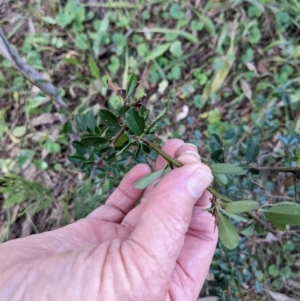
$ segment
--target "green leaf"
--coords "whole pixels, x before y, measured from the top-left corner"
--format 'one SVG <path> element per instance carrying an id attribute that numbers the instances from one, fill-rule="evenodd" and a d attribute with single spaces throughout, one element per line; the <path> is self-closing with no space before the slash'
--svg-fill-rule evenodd
<path id="1" fill-rule="evenodd" d="M 128 135 L 125 133 L 123 133 L 118 139 L 115 144 L 114 146 L 117 147 L 122 147 L 128 140 Z"/>
<path id="2" fill-rule="evenodd" d="M 222 148 L 222 143 L 221 139 L 218 135 L 213 133 L 211 136 L 211 139 L 212 141 L 217 147 Z"/>
<path id="3" fill-rule="evenodd" d="M 165 115 L 167 111 L 167 110 L 166 106 L 152 122 L 149 126 L 145 132 L 146 134 L 151 133 L 151 132 L 156 125 Z"/>
<path id="4" fill-rule="evenodd" d="M 108 140 L 106 138 L 100 137 L 97 135 L 86 135 L 81 138 L 81 141 L 84 145 L 89 146 L 98 146 L 107 142 Z"/>
<path id="5" fill-rule="evenodd" d="M 279 275 L 279 271 L 278 267 L 274 264 L 273 264 L 269 266 L 268 269 L 269 274 L 273 277 L 277 277 Z"/>
<path id="6" fill-rule="evenodd" d="M 225 140 L 229 140 L 235 137 L 235 132 L 234 128 L 231 128 L 224 134 L 223 139 Z"/>
<path id="7" fill-rule="evenodd" d="M 261 224 L 257 223 L 255 229 L 258 235 L 260 235 L 265 234 L 265 230 L 263 226 Z"/>
<path id="8" fill-rule="evenodd" d="M 133 158 L 134 161 L 136 161 L 140 153 L 142 146 L 142 144 L 140 143 L 138 143 L 135 154 Z"/>
<path id="9" fill-rule="evenodd" d="M 99 147 L 101 148 L 97 149 L 95 153 L 99 156 L 100 156 L 105 152 L 111 148 L 110 146 L 106 146 L 102 147 Z"/>
<path id="10" fill-rule="evenodd" d="M 266 216 L 272 221 L 276 220 L 278 224 L 289 225 L 300 225 L 300 205 L 296 203 L 288 202 L 282 202 L 273 205 L 270 208 L 261 210 L 265 212 L 266 212 Z"/>
<path id="11" fill-rule="evenodd" d="M 169 48 L 171 45 L 171 43 L 166 43 L 158 46 L 149 52 L 147 56 L 145 58 L 145 62 L 147 62 L 151 60 L 155 59 L 160 56 L 164 54 Z"/>
<path id="12" fill-rule="evenodd" d="M 24 134 L 25 136 L 26 131 L 26 127 L 24 126 L 18 126 L 14 128 L 12 132 L 12 133 L 14 136 L 19 138 L 23 136 Z"/>
<path id="13" fill-rule="evenodd" d="M 124 48 L 126 46 L 127 42 L 127 38 L 123 34 L 119 33 L 114 33 L 112 36 L 112 40 L 115 45 L 119 48 Z M 120 52 L 119 54 L 121 54 Z"/>
<path id="14" fill-rule="evenodd" d="M 134 91 L 137 86 L 137 76 L 134 74 L 132 74 L 129 80 L 127 87 L 127 97 L 128 97 L 133 94 Z"/>
<path id="15" fill-rule="evenodd" d="M 209 34 L 213 37 L 217 36 L 216 35 L 216 31 L 214 23 L 211 18 L 207 17 L 203 12 L 203 14 L 199 12 L 196 10 L 194 10 L 194 11 L 198 17 L 201 22 L 203 23 L 205 28 Z"/>
<path id="16" fill-rule="evenodd" d="M 146 122 L 149 116 L 149 110 L 144 106 L 146 105 L 142 105 L 139 110 L 140 117 L 141 116 L 144 118 L 145 122 Z"/>
<path id="17" fill-rule="evenodd" d="M 215 71 L 219 71 L 223 69 L 225 65 L 225 63 L 224 59 L 220 58 L 216 58 L 213 63 L 213 68 Z"/>
<path id="18" fill-rule="evenodd" d="M 87 50 L 89 48 L 89 44 L 88 39 L 86 35 L 87 34 L 80 33 L 82 34 L 77 34 L 75 40 L 75 47 L 76 47 L 81 50 Z"/>
<path id="19" fill-rule="evenodd" d="M 115 114 L 107 110 L 100 110 L 99 113 L 100 117 L 107 125 L 114 126 L 120 126 L 119 123 L 118 119 Z"/>
<path id="20" fill-rule="evenodd" d="M 72 21 L 74 17 L 74 15 L 69 12 L 69 11 L 61 9 L 59 13 L 56 15 L 55 20 L 55 21 L 59 26 L 64 27 L 72 23 Z"/>
<path id="21" fill-rule="evenodd" d="M 81 164 L 85 162 L 86 160 L 87 159 L 81 156 L 71 156 L 67 159 L 70 159 L 68 160 L 74 164 Z"/>
<path id="22" fill-rule="evenodd" d="M 73 141 L 72 144 L 73 148 L 79 153 L 85 154 L 89 152 L 90 150 L 90 148 L 86 146 L 79 141 Z"/>
<path id="23" fill-rule="evenodd" d="M 182 19 L 183 19 L 185 15 L 184 12 L 181 11 L 180 6 L 176 3 L 172 3 L 170 9 L 170 14 L 173 18 L 177 20 Z"/>
<path id="24" fill-rule="evenodd" d="M 113 95 L 109 98 L 108 102 L 110 110 L 114 111 L 112 112 L 117 112 L 122 108 L 124 107 L 128 109 L 128 108 L 124 106 L 124 99 L 120 97 L 117 95 Z"/>
<path id="25" fill-rule="evenodd" d="M 174 42 L 173 42 L 171 46 L 170 47 L 170 51 L 172 54 L 174 56 L 178 58 L 182 56 L 183 55 L 182 46 L 181 42 L 178 40 Z"/>
<path id="26" fill-rule="evenodd" d="M 88 63 L 90 70 L 91 73 L 95 78 L 100 80 L 101 78 L 100 72 L 96 62 L 95 61 L 91 55 L 88 60 Z"/>
<path id="27" fill-rule="evenodd" d="M 93 50 L 96 58 L 97 56 L 98 58 L 100 51 L 100 46 L 103 38 L 108 29 L 109 23 L 110 14 L 108 13 L 107 13 L 102 20 L 99 27 L 98 25 L 96 28 L 97 32 L 97 34 L 93 44 Z"/>
<path id="28" fill-rule="evenodd" d="M 17 159 L 17 164 L 22 167 L 23 166 L 30 161 L 31 161 L 35 154 L 33 150 L 26 149 L 22 149 L 18 152 Z"/>
<path id="29" fill-rule="evenodd" d="M 82 131 L 86 131 L 87 130 L 87 126 L 85 122 L 85 118 L 83 114 L 77 114 L 75 118 L 77 126 L 78 129 Z"/>
<path id="30" fill-rule="evenodd" d="M 127 111 L 128 111 L 129 107 L 126 106 L 122 106 L 118 111 L 118 116 L 124 116 Z"/>
<path id="31" fill-rule="evenodd" d="M 151 185 L 152 184 L 159 178 L 161 177 L 164 172 L 165 168 L 163 168 L 159 170 L 151 173 L 146 176 L 142 178 L 134 184 L 135 188 L 140 189 L 144 189 Z"/>
<path id="32" fill-rule="evenodd" d="M 243 169 L 238 166 L 232 164 L 226 163 L 214 163 L 209 166 L 211 169 L 213 173 L 218 174 L 238 175 L 242 175 L 243 173 Z"/>
<path id="33" fill-rule="evenodd" d="M 240 200 L 242 201 L 237 201 L 226 204 L 225 211 L 229 213 L 235 213 L 233 214 L 247 212 L 253 210 L 258 204 L 258 202 L 250 200 Z"/>
<path id="34" fill-rule="evenodd" d="M 240 232 L 241 234 L 246 235 L 246 236 L 251 234 L 255 230 L 256 224 L 256 222 L 254 222 L 241 229 Z"/>
<path id="35" fill-rule="evenodd" d="M 139 112 L 136 108 L 132 107 L 126 112 L 126 118 L 125 116 L 127 124 L 130 129 L 135 135 L 139 136 L 143 133 L 145 126 L 145 122 L 144 118 L 140 116 Z"/>
<path id="36" fill-rule="evenodd" d="M 222 212 L 225 214 L 229 217 L 238 221 L 247 222 L 251 221 L 250 220 L 250 217 L 249 217 L 245 215 L 241 215 L 237 214 L 229 213 L 223 210 Z"/>
<path id="37" fill-rule="evenodd" d="M 108 155 L 106 159 L 106 162 L 110 167 L 112 163 L 115 163 L 116 155 L 116 151 L 115 149 L 111 149 L 109 154 Z"/>
<path id="38" fill-rule="evenodd" d="M 96 161 L 85 161 L 83 164 L 83 166 L 93 166 L 94 165 Z"/>
<path id="39" fill-rule="evenodd" d="M 65 58 L 61 61 L 69 64 L 70 64 L 76 65 L 77 66 L 81 65 L 81 61 L 79 59 L 75 58 Z"/>
<path id="40" fill-rule="evenodd" d="M 253 61 L 254 55 L 254 50 L 251 48 L 247 48 L 243 55 L 241 57 L 242 62 L 246 64 L 247 63 Z"/>
<path id="41" fill-rule="evenodd" d="M 254 143 L 252 142 L 248 144 L 246 154 L 246 159 L 248 163 L 250 163 L 254 161 L 257 157 L 259 153 L 260 149 L 260 145 L 256 143 Z"/>
<path id="42" fill-rule="evenodd" d="M 64 134 L 68 134 L 67 135 L 72 133 L 73 131 L 72 123 L 71 120 L 68 120 L 63 126 L 62 130 Z"/>
<path id="43" fill-rule="evenodd" d="M 142 43 L 138 45 L 137 50 L 138 54 L 140 57 L 144 57 L 148 51 L 149 46 L 147 44 L 143 43 Z"/>
<path id="44" fill-rule="evenodd" d="M 226 248 L 230 249 L 234 249 L 238 245 L 239 237 L 237 229 L 235 227 L 227 218 L 220 214 L 218 217 L 218 225 L 219 237 L 222 243 Z"/>
<path id="45" fill-rule="evenodd" d="M 268 215 L 267 217 L 271 222 L 275 228 L 281 231 L 285 231 L 286 229 L 286 225 L 282 224 L 277 221 L 276 216 L 275 219 L 272 215 Z"/>
<path id="46" fill-rule="evenodd" d="M 292 271 L 290 267 L 288 266 L 285 267 L 280 270 L 280 275 L 285 278 L 287 279 L 291 277 L 292 273 Z"/>
<path id="47" fill-rule="evenodd" d="M 186 31 L 176 29 L 160 28 L 148 28 L 148 31 L 151 33 L 159 33 L 169 35 L 175 35 L 180 36 L 193 43 L 200 44 L 200 42 L 197 37 L 193 36 L 192 34 Z M 144 32 L 144 30 L 138 30 L 138 32 Z"/>
<path id="48" fill-rule="evenodd" d="M 54 20 L 53 18 L 49 16 L 44 16 L 42 20 L 46 23 L 50 24 L 54 24 L 52 25 L 56 24 L 55 18 Z"/>
<path id="49" fill-rule="evenodd" d="M 50 139 L 43 145 L 45 146 L 43 146 L 45 150 L 49 153 L 59 153 L 61 150 L 61 148 L 59 144 Z"/>
<path id="50" fill-rule="evenodd" d="M 130 141 L 129 143 L 124 146 L 121 150 L 116 153 L 116 156 L 119 156 L 124 152 L 129 149 L 130 146 L 134 145 L 134 141 Z"/>
<path id="51" fill-rule="evenodd" d="M 87 126 L 90 131 L 93 132 L 95 129 L 96 125 L 96 121 L 95 117 L 91 111 L 88 111 L 85 115 L 84 117 L 86 126 Z"/>
<path id="52" fill-rule="evenodd" d="M 211 159 L 215 160 L 216 161 L 221 162 L 223 161 L 222 157 L 223 159 L 223 150 L 221 149 L 217 149 L 219 150 L 216 150 L 210 155 Z"/>
<path id="53" fill-rule="evenodd" d="M 223 186 L 227 184 L 228 183 L 228 179 L 226 175 L 222 174 L 214 174 L 214 180 L 218 185 Z"/>
<path id="54" fill-rule="evenodd" d="M 36 160 L 35 163 L 36 167 L 40 170 L 44 170 L 43 171 L 47 169 L 48 167 L 47 161 L 46 163 L 44 160 L 40 159 Z"/>
<path id="55" fill-rule="evenodd" d="M 24 194 L 24 191 L 23 191 L 14 194 L 7 198 L 3 206 L 4 209 L 8 209 L 10 207 L 15 204 L 20 203 L 26 200 L 27 196 L 28 195 Z"/>
<path id="56" fill-rule="evenodd" d="M 110 59 L 110 64 L 108 66 L 108 70 L 114 75 L 119 70 L 120 66 L 120 59 L 116 56 L 111 56 Z"/>

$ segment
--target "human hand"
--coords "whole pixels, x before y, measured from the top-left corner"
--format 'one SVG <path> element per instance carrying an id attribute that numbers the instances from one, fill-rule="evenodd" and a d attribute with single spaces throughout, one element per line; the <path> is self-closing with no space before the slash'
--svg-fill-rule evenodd
<path id="1" fill-rule="evenodd" d="M 156 184 L 143 191 L 134 188 L 134 183 L 152 171 L 147 164 L 138 164 L 126 176 L 104 205 L 98 208 L 87 217 L 61 229 L 7 242 L 0 246 L 1 275 L 0 280 L 0 300 L 31 300 L 79 300 L 123 300 L 163 301 L 167 300 L 194 301 L 197 297 L 207 274 L 217 242 L 217 232 L 213 216 L 202 209 L 210 207 L 210 194 L 206 189 L 212 181 L 211 170 L 197 158 L 196 148 L 175 138 L 164 145 L 163 150 L 178 159 L 184 166 L 171 171 Z M 163 168 L 166 162 L 160 157 L 156 161 L 155 169 Z M 142 194 L 141 202 L 137 207 L 133 206 Z"/>

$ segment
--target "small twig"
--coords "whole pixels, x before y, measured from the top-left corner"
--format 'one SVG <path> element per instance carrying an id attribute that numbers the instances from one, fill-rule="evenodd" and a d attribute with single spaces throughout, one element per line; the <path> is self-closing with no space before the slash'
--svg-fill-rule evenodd
<path id="1" fill-rule="evenodd" d="M 146 143 L 149 147 L 155 151 L 160 155 L 167 161 L 173 165 L 174 166 L 178 167 L 182 167 L 183 165 L 178 161 L 169 155 L 161 149 L 154 143 L 153 143 L 148 140 L 144 138 L 141 138 L 142 141 Z"/>
<path id="2" fill-rule="evenodd" d="M 283 195 L 271 195 L 265 194 L 265 196 L 273 199 L 284 199 L 294 201 L 294 198 L 292 197 L 287 196 Z"/>
<path id="3" fill-rule="evenodd" d="M 7 39 L 4 34 L 3 30 L 0 27 L 0 52 L 7 60 L 11 62 L 14 67 L 26 78 L 35 86 L 36 86 L 47 95 L 53 99 L 61 106 L 67 110 L 68 110 L 71 115 L 72 113 L 63 100 L 57 88 L 49 82 L 45 82 L 45 79 L 35 69 L 23 62 L 23 61 L 12 47 Z"/>
<path id="4" fill-rule="evenodd" d="M 294 185 L 295 197 L 294 202 L 297 202 L 298 194 L 298 192 L 296 179 L 294 176 L 293 181 L 294 179 Z"/>
<path id="5" fill-rule="evenodd" d="M 114 145 L 120 137 L 124 132 L 125 130 L 125 126 L 122 126 L 122 128 L 120 130 L 114 138 L 111 143 L 112 148 Z M 100 166 L 103 160 L 109 152 L 110 150 L 110 148 L 104 152 L 96 163 L 95 165 L 97 167 L 95 168 L 100 167 Z"/>
<path id="6" fill-rule="evenodd" d="M 258 170 L 261 171 L 270 171 L 283 172 L 298 173 L 300 172 L 300 168 L 298 167 L 253 167 L 253 168 Z"/>
<path id="7" fill-rule="evenodd" d="M 161 149 L 155 144 L 151 142 L 144 138 L 141 139 L 141 140 L 146 143 L 146 144 L 160 155 L 167 161 L 174 166 L 178 167 L 182 167 L 183 165 L 178 161 L 169 155 Z M 226 202 L 231 202 L 233 201 L 229 198 L 219 193 L 211 186 L 210 186 L 206 189 L 213 194 L 216 198 L 224 200 Z"/>
<path id="8" fill-rule="evenodd" d="M 6 140 L 12 132 L 17 124 L 19 120 L 19 118 L 17 118 L 17 119 L 10 128 L 9 130 L 4 137 L 0 143 L 0 147 L 2 148 L 5 143 Z"/>
<path id="9" fill-rule="evenodd" d="M 102 188 L 104 186 L 105 182 L 107 179 L 110 171 L 106 173 L 100 183 L 99 187 Z"/>
<path id="10" fill-rule="evenodd" d="M 210 192 L 217 198 L 222 200 L 226 202 L 227 203 L 229 203 L 233 201 L 228 197 L 222 194 L 221 194 L 215 190 L 212 186 L 210 186 L 206 189 Z"/>
<path id="11" fill-rule="evenodd" d="M 257 222 L 263 226 L 267 231 L 272 233 L 273 235 L 277 237 L 278 236 L 278 232 L 272 228 L 272 227 L 262 220 L 253 212 L 248 212 L 247 214 L 251 217 Z"/>
<path id="12" fill-rule="evenodd" d="M 107 125 L 105 125 L 102 130 L 99 134 L 99 136 L 102 136 L 106 130 L 107 130 L 109 126 Z"/>
<path id="13" fill-rule="evenodd" d="M 262 186 L 260 185 L 255 181 L 249 177 L 246 176 L 247 179 L 255 185 L 261 189 L 265 192 L 266 189 Z"/>

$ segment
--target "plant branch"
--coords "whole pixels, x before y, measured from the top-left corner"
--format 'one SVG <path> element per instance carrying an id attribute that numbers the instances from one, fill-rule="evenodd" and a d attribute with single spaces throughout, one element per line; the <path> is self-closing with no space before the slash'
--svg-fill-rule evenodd
<path id="1" fill-rule="evenodd" d="M 161 149 L 154 143 L 144 138 L 142 138 L 142 141 L 146 143 L 149 147 L 155 151 L 160 155 L 167 161 L 171 164 L 177 167 L 179 167 L 183 166 L 180 162 L 173 158 Z M 206 189 L 213 194 L 216 198 L 224 200 L 226 202 L 231 202 L 233 201 L 229 198 L 219 193 L 211 186 L 210 186 Z"/>
<path id="2" fill-rule="evenodd" d="M 142 138 L 142 141 L 146 143 L 149 147 L 155 151 L 160 155 L 167 161 L 177 167 L 181 167 L 182 165 L 180 162 L 170 156 L 162 150 L 155 144 L 151 142 L 144 138 Z M 266 230 L 276 236 L 278 235 L 278 232 L 275 230 L 268 224 L 262 220 L 253 212 L 247 212 L 247 215 L 263 226 Z M 210 192 L 218 199 L 220 199 L 228 203 L 232 202 L 232 200 L 228 197 L 223 195 L 218 192 L 211 186 L 210 186 L 206 189 Z"/>
<path id="3" fill-rule="evenodd" d="M 274 104 L 275 99 L 274 97 L 262 111 L 260 115 L 255 121 L 244 134 L 232 148 L 234 148 L 231 150 L 230 150 L 227 156 L 226 161 L 227 162 L 229 161 L 235 149 L 238 149 L 238 146 L 252 133 L 253 129 L 257 123 L 261 120 L 269 108 Z"/>
<path id="4" fill-rule="evenodd" d="M 153 143 L 148 140 L 144 138 L 141 138 L 142 141 L 146 143 L 149 147 L 155 151 L 160 155 L 168 162 L 177 167 L 182 167 L 183 165 L 178 161 L 169 155 L 161 149 L 154 143 Z"/>
<path id="5" fill-rule="evenodd" d="M 251 212 L 246 213 L 253 219 L 264 227 L 267 231 L 272 233 L 273 235 L 277 237 L 278 236 L 278 232 L 272 228 L 272 227 L 262 220 L 255 214 L 257 213 Z"/>
<path id="6" fill-rule="evenodd" d="M 120 137 L 124 132 L 125 130 L 125 126 L 123 125 L 120 130 L 114 138 L 111 143 L 112 148 L 114 145 Z M 104 152 L 96 163 L 95 165 L 97 167 L 95 168 L 100 167 L 100 166 L 103 160 L 109 152 L 110 150 L 110 148 Z"/>
<path id="7" fill-rule="evenodd" d="M 233 201 L 228 197 L 222 194 L 221 194 L 215 190 L 212 186 L 210 186 L 206 189 L 210 192 L 217 198 L 222 200 L 226 202 L 227 203 L 229 203 Z"/>
<path id="8" fill-rule="evenodd" d="M 253 167 L 253 168 L 258 170 L 261 171 L 270 171 L 283 172 L 298 173 L 300 172 L 300 168 L 298 167 Z"/>
<path id="9" fill-rule="evenodd" d="M 2 29 L 0 27 L 0 52 L 14 67 L 16 69 L 27 79 L 35 86 L 36 86 L 47 95 L 53 99 L 58 104 L 62 107 L 68 110 L 71 115 L 72 113 L 67 106 L 60 95 L 59 90 L 53 85 L 45 80 L 35 69 L 23 62 L 23 61 L 17 53 L 12 47 L 6 37 Z"/>

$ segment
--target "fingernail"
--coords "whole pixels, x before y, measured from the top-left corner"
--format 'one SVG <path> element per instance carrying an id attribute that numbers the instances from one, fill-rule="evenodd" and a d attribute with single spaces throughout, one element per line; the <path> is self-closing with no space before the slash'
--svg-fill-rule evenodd
<path id="1" fill-rule="evenodd" d="M 198 152 L 198 150 L 197 146 L 191 143 L 184 143 L 183 145 L 188 146 L 190 146 L 194 147 L 197 152 Z"/>
<path id="2" fill-rule="evenodd" d="M 203 186 L 203 182 L 207 183 L 207 181 L 204 181 L 205 176 L 210 178 L 210 182 L 212 182 L 213 177 L 212 176 L 209 172 L 204 169 L 198 168 L 200 169 L 197 169 L 192 173 L 188 179 L 187 184 L 187 188 L 190 193 L 195 199 L 199 199 L 202 194 L 207 187 L 206 188 L 206 184 L 204 185 Z"/>
<path id="3" fill-rule="evenodd" d="M 180 156 L 185 155 L 192 155 L 198 158 L 199 159 L 201 159 L 201 157 L 197 152 L 191 151 L 185 151 L 185 152 L 180 155 Z"/>

